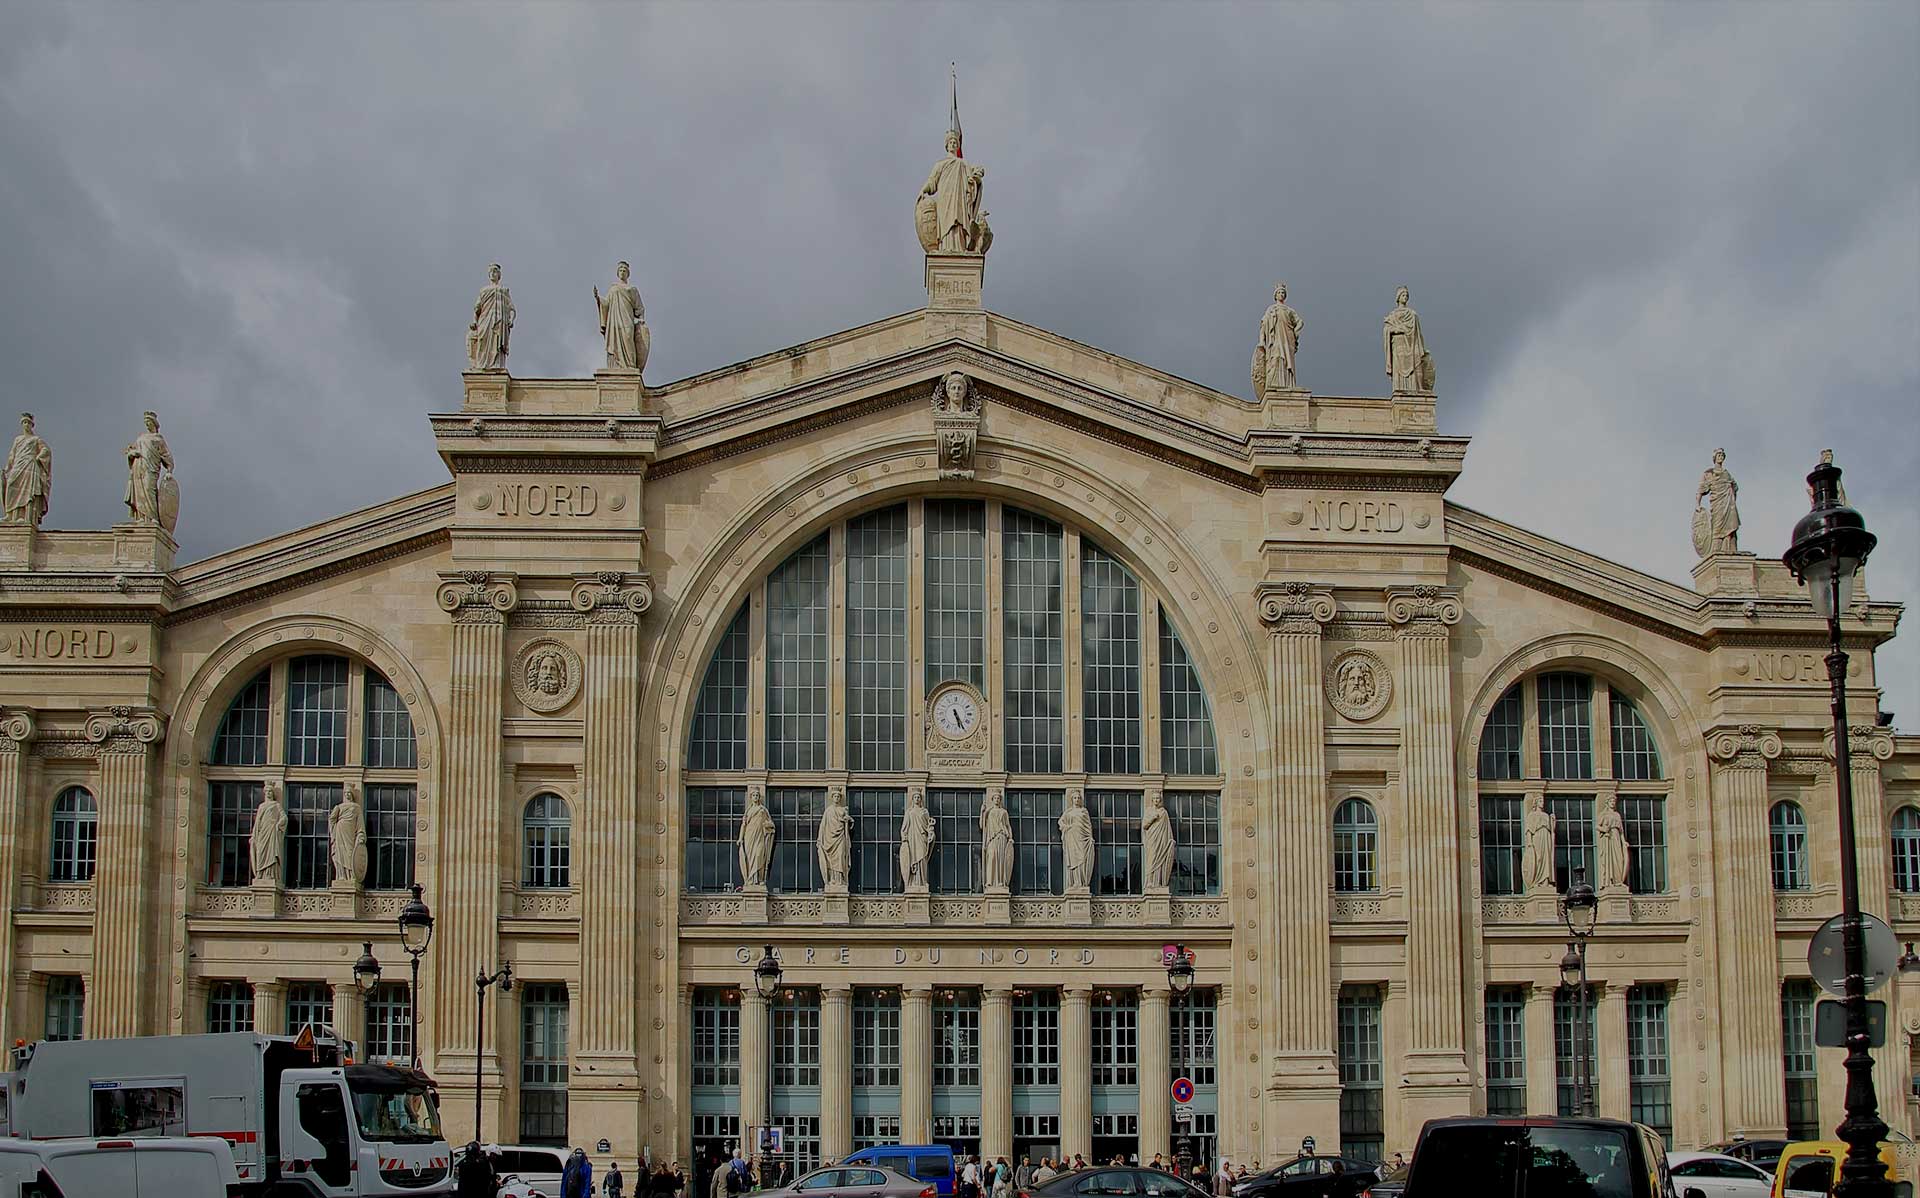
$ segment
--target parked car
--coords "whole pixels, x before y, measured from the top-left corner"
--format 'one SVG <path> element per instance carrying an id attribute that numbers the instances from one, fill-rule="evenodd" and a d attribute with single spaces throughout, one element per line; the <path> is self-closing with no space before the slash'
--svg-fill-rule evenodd
<path id="1" fill-rule="evenodd" d="M 1410 1166 L 1405 1164 L 1380 1166 L 1376 1181 L 1362 1192 L 1362 1198 L 1402 1198 L 1405 1187 L 1405 1182 Z"/>
<path id="2" fill-rule="evenodd" d="M 943 1144 L 926 1145 L 880 1145 L 857 1150 L 838 1163 L 844 1166 L 855 1164 L 873 1164 L 934 1185 L 940 1195 L 951 1195 L 954 1191 L 955 1174 L 953 1153 L 950 1146 Z"/>
<path id="3" fill-rule="evenodd" d="M 1076 1198 L 1080 1196 L 1125 1196 L 1129 1198 L 1210 1198 L 1209 1191 L 1164 1171 L 1140 1167 L 1107 1167 L 1084 1169 L 1063 1174 L 1017 1192 L 1021 1198 Z"/>
<path id="4" fill-rule="evenodd" d="M 1774 1177 L 1762 1168 L 1727 1154 L 1709 1151 L 1669 1152 L 1668 1166 L 1675 1185 L 1687 1194 L 1697 1190 L 1703 1198 L 1770 1198 Z"/>
<path id="5" fill-rule="evenodd" d="M 1803 1141 L 1788 1144 L 1782 1154 L 1774 1179 L 1773 1198 L 1828 1198 L 1838 1178 L 1838 1166 L 1848 1153 L 1848 1145 L 1837 1141 Z M 1888 1179 L 1893 1182 L 1896 1198 L 1914 1198 L 1912 1173 L 1902 1171 L 1899 1158 L 1901 1145 L 1891 1139 L 1881 1143 L 1880 1159 L 1885 1163 Z"/>
<path id="6" fill-rule="evenodd" d="M 1355 1198 L 1378 1180 L 1380 1167 L 1376 1164 L 1338 1156 L 1318 1155 L 1300 1155 L 1234 1184 L 1232 1190 L 1233 1198 Z"/>
<path id="7" fill-rule="evenodd" d="M 490 1158 L 500 1179 L 500 1198 L 558 1198 L 567 1155 L 566 1150 L 551 1146 L 503 1144 L 483 1144 L 483 1152 Z"/>
<path id="8" fill-rule="evenodd" d="M 797 1178 L 788 1186 L 762 1191 L 761 1198 L 936 1198 L 937 1188 L 932 1184 L 894 1170 L 870 1164 L 843 1163 L 811 1171 Z"/>
<path id="9" fill-rule="evenodd" d="M 1585 1198 L 1679 1198 L 1668 1170 L 1665 1147 L 1658 1133 L 1643 1125 L 1608 1119 L 1453 1117 L 1427 1121 L 1416 1144 L 1406 1184 L 1406 1198 L 1443 1198 L 1469 1192 L 1481 1198 L 1524 1198 L 1545 1193 L 1578 1194 Z"/>
<path id="10" fill-rule="evenodd" d="M 33 1195 L 46 1198 L 222 1198 L 241 1187 L 229 1142 L 215 1137 L 89 1138 L 41 1141 L 0 1138 L 0 1195 Z"/>
<path id="11" fill-rule="evenodd" d="M 1736 1139 L 1706 1146 L 1702 1151 L 1727 1155 L 1751 1164 L 1772 1174 L 1782 1153 L 1790 1141 L 1785 1139 L 1764 1138 L 1760 1139 Z"/>

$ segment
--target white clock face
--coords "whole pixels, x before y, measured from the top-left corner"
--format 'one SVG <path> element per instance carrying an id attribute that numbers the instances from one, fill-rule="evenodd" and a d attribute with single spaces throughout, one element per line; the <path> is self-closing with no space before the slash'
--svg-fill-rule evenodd
<path id="1" fill-rule="evenodd" d="M 952 739 L 963 738 L 972 734 L 979 721 L 979 708 L 972 696 L 961 690 L 952 690 L 942 695 L 935 703 L 933 717 L 935 727 L 942 735 Z"/>

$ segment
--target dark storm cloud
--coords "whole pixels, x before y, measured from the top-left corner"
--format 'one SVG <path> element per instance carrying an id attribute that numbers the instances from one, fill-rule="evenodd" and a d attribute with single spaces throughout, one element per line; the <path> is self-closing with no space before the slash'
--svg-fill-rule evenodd
<path id="1" fill-rule="evenodd" d="M 58 458 L 51 525 L 100 527 L 118 516 L 120 450 L 145 406 L 158 409 L 183 472 L 182 553 L 195 557 L 443 480 L 421 415 L 457 405 L 466 307 L 490 260 L 502 261 L 520 313 L 511 361 L 516 374 L 581 374 L 597 357 L 591 288 L 628 257 L 649 307 L 655 380 L 669 380 L 913 307 L 922 301 L 909 205 L 944 132 L 948 59 L 959 59 L 968 155 L 984 163 L 997 240 L 986 291 L 992 308 L 1226 390 L 1244 392 L 1252 329 L 1279 278 L 1305 317 L 1301 378 L 1320 393 L 1379 394 L 1378 323 L 1398 283 L 1410 284 L 1439 365 L 1442 428 L 1477 437 L 1457 498 L 1627 564 L 1685 581 L 1692 485 L 1717 444 L 1742 484 L 1743 546 L 1774 555 L 1804 502 L 1799 478 L 1829 444 L 1884 542 L 1870 582 L 1886 598 L 1920 595 L 1914 397 L 1920 378 L 1920 86 L 1910 65 L 1920 20 L 1913 5 L 1465 6 L 574 6 L 570 5 L 8 6 L 0 15 L 0 235 L 8 249 L 0 338 L 13 400 L 38 412 Z M 1890 705 L 1920 715 L 1919 654 L 1902 645 L 1881 659 Z"/>

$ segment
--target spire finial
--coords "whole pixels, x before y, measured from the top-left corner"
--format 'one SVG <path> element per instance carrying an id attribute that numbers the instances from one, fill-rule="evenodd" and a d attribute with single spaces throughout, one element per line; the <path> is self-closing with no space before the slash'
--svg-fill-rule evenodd
<path id="1" fill-rule="evenodd" d="M 958 112 L 957 95 L 957 62 L 950 62 L 950 132 L 956 139 L 955 155 L 961 157 L 961 147 L 959 143 L 961 136 L 961 124 Z"/>

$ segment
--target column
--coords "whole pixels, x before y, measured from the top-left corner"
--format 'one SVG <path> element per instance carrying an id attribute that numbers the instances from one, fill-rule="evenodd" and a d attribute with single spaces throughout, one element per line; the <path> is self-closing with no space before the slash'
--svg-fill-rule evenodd
<path id="1" fill-rule="evenodd" d="M 209 1009 L 211 984 L 208 978 L 190 974 L 186 978 L 183 988 L 183 1026 L 190 1034 L 205 1033 L 210 1029 Z"/>
<path id="2" fill-rule="evenodd" d="M 254 1029 L 256 1033 L 266 1035 L 283 1035 L 289 1033 L 285 1023 L 286 1012 L 287 984 L 283 981 L 274 980 L 253 983 L 254 1017 Z"/>
<path id="3" fill-rule="evenodd" d="M 1242 1064 L 1245 1054 L 1233 1005 L 1233 988 L 1230 984 L 1216 987 L 1216 1027 L 1215 1034 L 1216 1098 L 1218 1108 L 1215 1159 L 1235 1160 L 1242 1140 L 1238 1120 L 1240 1116 L 1239 1094 L 1245 1084 L 1242 1080 Z"/>
<path id="4" fill-rule="evenodd" d="M 1091 1159 L 1092 1115 L 1092 1088 L 1091 1075 L 1092 1037 L 1090 1004 L 1092 991 L 1089 985 L 1072 985 L 1062 989 L 1060 1017 L 1060 1134 L 1062 1155 L 1069 1159 L 1077 1152 Z"/>
<path id="5" fill-rule="evenodd" d="M 98 767 L 98 841 L 94 885 L 95 907 L 92 968 L 87 991 L 86 1032 L 89 1038 L 137 1036 L 150 1031 L 148 996 L 152 981 L 145 902 L 148 884 L 154 880 L 149 851 L 153 747 L 163 735 L 160 715 L 141 709 L 118 708 L 90 714 L 85 735 L 96 747 Z"/>
<path id="6" fill-rule="evenodd" d="M 1553 983 L 1537 984 L 1529 986 L 1524 1011 L 1524 1047 L 1528 1111 L 1543 1114 L 1558 1114 L 1558 1101 L 1554 1023 L 1554 999 L 1556 988 Z"/>
<path id="7" fill-rule="evenodd" d="M 853 1150 L 852 1069 L 853 1028 L 850 984 L 835 984 L 821 988 L 821 1150 L 826 1159 L 841 1160 Z"/>
<path id="8" fill-rule="evenodd" d="M 908 985 L 901 990 L 901 1135 L 903 1143 L 923 1144 L 930 1142 L 932 1127 L 932 1043 L 931 988 L 925 985 Z"/>
<path id="9" fill-rule="evenodd" d="M 1462 617 L 1458 598 L 1433 586 L 1388 591 L 1386 611 L 1400 646 L 1401 779 L 1406 825 L 1405 843 L 1419 848 L 1407 854 L 1407 1004 L 1401 1086 L 1395 1091 L 1402 1102 L 1404 1125 L 1417 1132 L 1427 1119 L 1471 1109 L 1471 1073 L 1468 1067 L 1463 1003 L 1463 957 L 1459 843 L 1449 661 L 1449 628 Z"/>
<path id="10" fill-rule="evenodd" d="M 363 1060 L 367 1044 L 364 999 L 356 985 L 349 981 L 331 984 L 332 1015 L 336 1034 L 343 1039 L 352 1041 L 358 1048 L 354 1058 Z"/>
<path id="11" fill-rule="evenodd" d="M 1271 933 L 1234 955 L 1244 981 L 1263 986 L 1267 1002 L 1242 1017 L 1260 1019 L 1268 1030 L 1260 1054 L 1268 1066 L 1259 1140 L 1242 1148 L 1276 1160 L 1306 1134 L 1329 1146 L 1338 1142 L 1339 1079 L 1333 1044 L 1335 1021 L 1330 959 L 1331 828 L 1326 797 L 1322 686 L 1322 626 L 1336 614 L 1331 590 L 1300 582 L 1263 586 L 1259 614 L 1270 630 L 1274 716 L 1273 760 L 1274 788 L 1262 825 L 1274 831 L 1256 841 L 1256 876 L 1262 880 L 1261 918 Z M 1239 958 L 1257 958 L 1261 951 L 1272 951 L 1275 960 L 1264 967 Z"/>
<path id="12" fill-rule="evenodd" d="M 1712 772 L 1712 809 L 1720 1052 L 1727 1133 L 1755 1138 L 1784 1136 L 1785 1124 L 1779 977 L 1770 873 L 1762 865 L 1769 860 L 1768 813 L 1768 762 L 1781 755 L 1779 736 L 1754 724 L 1713 731 L 1707 740 Z"/>
<path id="13" fill-rule="evenodd" d="M 1629 1059 L 1627 1029 L 1627 984 L 1608 983 L 1604 986 L 1599 996 L 1595 1012 L 1594 1059 L 1596 1095 L 1600 1117 L 1626 1119 L 1629 1114 Z"/>
<path id="14" fill-rule="evenodd" d="M 694 1020 L 694 986 L 683 982 L 678 987 L 677 1019 L 673 1026 L 679 1030 L 673 1038 L 678 1050 L 673 1054 L 677 1072 L 674 1093 L 674 1107 L 678 1114 L 675 1135 L 669 1152 L 690 1165 L 694 1159 L 692 1109 L 692 1032 Z"/>
<path id="15" fill-rule="evenodd" d="M 982 994 L 981 1050 L 982 1054 L 981 1092 L 982 1098 L 981 1152 L 983 1157 L 1006 1156 L 1013 1160 L 1012 1085 L 1012 990 L 1004 987 L 986 988 Z"/>
<path id="16" fill-rule="evenodd" d="M 475 1044 L 472 979 L 479 968 L 495 968 L 502 864 L 500 860 L 503 758 L 501 724 L 504 682 L 504 634 L 507 615 L 518 603 L 513 575 L 471 571 L 444 575 L 436 598 L 451 620 L 450 673 L 443 775 L 438 793 L 442 806 L 435 875 L 438 892 L 426 897 L 436 916 L 436 933 L 423 980 L 423 1024 L 433 1029 L 434 1056 L 425 1062 L 441 1085 L 443 1110 L 472 1110 L 473 1091 L 489 1074 L 498 1081 L 500 1060 L 492 1044 Z"/>
<path id="17" fill-rule="evenodd" d="M 767 1123 L 770 1113 L 767 1107 L 771 1063 L 768 1030 L 769 1003 L 749 986 L 741 991 L 740 1019 L 740 1113 L 743 1154 L 750 1160 L 759 1149 L 755 1129 Z"/>
<path id="18" fill-rule="evenodd" d="M 581 916 L 579 945 L 580 979 L 570 1020 L 570 1055 L 582 1067 L 573 1071 L 569 1099 L 569 1136 L 584 1144 L 607 1138 L 616 1157 L 638 1157 L 643 1138 L 643 1108 L 634 1092 L 668 1084 L 666 1066 L 639 1068 L 653 1054 L 642 1052 L 642 1020 L 655 1000 L 644 1001 L 637 989 L 642 938 L 651 938 L 651 921 L 633 918 L 642 874 L 635 862 L 651 859 L 654 850 L 642 847 L 643 780 L 640 759 L 640 613 L 650 605 L 652 589 L 623 575 L 576 575 L 571 606 L 587 613 L 584 673 L 582 799 L 574 815 L 576 885 Z"/>
<path id="19" fill-rule="evenodd" d="M 1882 788 L 1881 763 L 1891 758 L 1894 745 L 1889 730 L 1872 726 L 1849 726 L 1849 761 L 1853 795 L 1858 881 L 1861 910 L 1892 924 L 1889 829 L 1889 817 Z M 1887 1001 L 1888 1047 L 1874 1052 L 1874 1084 L 1882 1118 L 1894 1129 L 1907 1133 L 1908 1070 L 1896 1045 L 1905 1038 L 1896 1033 L 1903 1025 L 1899 1008 L 1899 986 L 1886 986 L 1870 998 Z M 1826 734 L 1826 752 L 1830 760 L 1835 757 L 1833 733 Z M 1812 844 L 1819 844 L 1820 836 L 1810 828 Z"/>
<path id="20" fill-rule="evenodd" d="M 27 809 L 27 747 L 36 729 L 32 712 L 22 709 L 0 710 L 0 1004 L 0 1031 L 12 1028 L 18 1037 L 25 1013 L 21 1007 L 20 979 L 16 972 L 16 938 L 12 915 L 17 905 L 20 862 L 30 821 L 25 818 Z"/>
<path id="21" fill-rule="evenodd" d="M 1172 1135 L 1169 990 L 1152 986 L 1141 991 L 1138 1012 L 1138 1031 L 1139 1152 L 1143 1160 L 1150 1160 L 1155 1151 L 1172 1156 Z"/>

